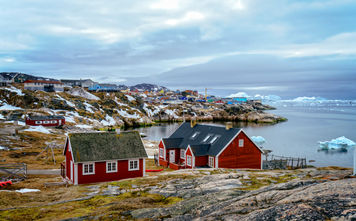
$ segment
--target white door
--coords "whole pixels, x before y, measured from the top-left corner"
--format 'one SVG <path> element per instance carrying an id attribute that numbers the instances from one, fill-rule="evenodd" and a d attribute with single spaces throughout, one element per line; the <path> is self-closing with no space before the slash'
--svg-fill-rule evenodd
<path id="1" fill-rule="evenodd" d="M 170 150 L 169 154 L 170 152 L 169 157 L 170 155 L 169 159 L 169 163 L 170 162 L 174 163 L 175 161 L 175 150 Z"/>
<path id="2" fill-rule="evenodd" d="M 71 160 L 70 163 L 70 178 L 73 182 L 73 164 Z"/>

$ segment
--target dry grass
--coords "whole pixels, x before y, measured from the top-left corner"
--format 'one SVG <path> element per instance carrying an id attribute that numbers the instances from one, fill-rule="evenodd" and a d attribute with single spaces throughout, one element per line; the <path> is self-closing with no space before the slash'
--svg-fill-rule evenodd
<path id="1" fill-rule="evenodd" d="M 22 132 L 17 135 L 18 139 L 14 138 L 10 140 L 11 145 L 6 145 L 11 148 L 21 148 L 17 150 L 3 151 L 0 152 L 2 159 L 4 163 L 26 163 L 29 169 L 59 169 L 60 163 L 64 160 L 64 156 L 62 155 L 65 138 L 65 135 L 51 134 L 47 134 L 36 132 Z M 56 163 L 54 164 L 51 151 L 45 152 L 39 155 L 44 149 L 48 144 L 45 142 L 55 142 L 60 148 L 55 148 L 54 152 Z"/>
<path id="2" fill-rule="evenodd" d="M 47 203 L 68 200 L 76 198 L 82 197 L 85 189 L 80 186 L 69 186 L 67 187 L 63 186 L 49 187 L 45 188 L 44 183 L 53 182 L 61 182 L 62 180 L 59 176 L 37 175 L 31 175 L 24 181 L 15 183 L 5 189 L 6 191 L 0 191 L 0 209 L 19 207 L 39 206 Z M 23 188 L 36 189 L 40 189 L 40 192 L 20 193 L 13 191 Z"/>

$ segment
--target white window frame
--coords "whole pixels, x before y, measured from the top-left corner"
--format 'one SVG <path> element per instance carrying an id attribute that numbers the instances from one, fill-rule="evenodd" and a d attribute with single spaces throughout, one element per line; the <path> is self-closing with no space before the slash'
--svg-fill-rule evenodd
<path id="1" fill-rule="evenodd" d="M 180 152 L 180 157 L 181 159 L 185 159 L 185 149 L 181 149 Z"/>
<path id="2" fill-rule="evenodd" d="M 35 124 L 42 124 L 42 121 L 35 121 Z"/>
<path id="3" fill-rule="evenodd" d="M 44 124 L 50 124 L 52 122 L 50 121 L 44 121 Z"/>
<path id="4" fill-rule="evenodd" d="M 211 138 L 211 141 L 208 143 L 212 144 L 217 141 L 220 137 L 221 136 L 217 135 L 215 137 L 214 136 L 212 140 Z"/>
<path id="5" fill-rule="evenodd" d="M 206 141 L 210 139 L 209 138 L 213 135 L 209 134 L 204 138 L 205 139 L 201 142 L 208 142 Z"/>
<path id="6" fill-rule="evenodd" d="M 214 168 L 214 157 L 209 156 L 208 161 L 208 165 L 209 167 Z"/>
<path id="7" fill-rule="evenodd" d="M 187 156 L 187 166 L 192 166 L 192 156 L 188 155 Z"/>
<path id="8" fill-rule="evenodd" d="M 133 160 L 129 160 L 128 163 L 128 170 L 131 171 L 135 171 L 139 170 L 140 166 L 139 164 L 139 160 L 137 159 Z M 137 162 L 137 168 L 130 168 L 131 162 Z"/>
<path id="9" fill-rule="evenodd" d="M 164 148 L 159 148 L 159 156 L 162 158 L 164 158 Z"/>
<path id="10" fill-rule="evenodd" d="M 82 166 L 82 174 L 85 175 L 91 175 L 95 174 L 95 163 L 83 163 Z M 91 172 L 89 172 L 89 166 L 92 165 L 93 169 L 93 171 Z M 85 166 L 88 166 L 88 172 L 85 172 Z"/>
<path id="11" fill-rule="evenodd" d="M 195 132 L 191 137 L 192 141 L 193 140 L 201 133 L 199 132 Z"/>
<path id="12" fill-rule="evenodd" d="M 106 173 L 112 173 L 117 172 L 118 166 L 117 161 L 107 161 L 106 164 Z M 115 170 L 112 170 L 112 165 L 114 164 L 115 166 Z M 109 164 L 110 166 L 110 171 L 109 168 Z"/>
<path id="13" fill-rule="evenodd" d="M 57 120 L 52 120 L 51 123 L 53 124 L 57 124 Z"/>
<path id="14" fill-rule="evenodd" d="M 239 139 L 239 143 L 238 146 L 240 147 L 244 147 L 244 139 Z"/>

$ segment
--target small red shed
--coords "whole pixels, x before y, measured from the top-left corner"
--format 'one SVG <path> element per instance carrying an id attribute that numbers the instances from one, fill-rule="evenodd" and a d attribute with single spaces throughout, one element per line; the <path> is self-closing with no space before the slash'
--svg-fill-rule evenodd
<path id="1" fill-rule="evenodd" d="M 37 126 L 60 126 L 65 124 L 65 120 L 64 116 L 52 115 L 50 116 L 30 116 L 26 118 L 26 125 Z"/>
<path id="2" fill-rule="evenodd" d="M 145 175 L 145 159 L 147 156 L 141 137 L 137 131 L 133 131 L 131 132 L 121 132 L 120 134 L 112 133 L 77 133 L 69 134 L 66 139 L 64 151 L 65 158 L 64 167 L 64 177 L 76 185 L 81 184 L 112 181 L 128 178 L 141 177 Z"/>
<path id="3" fill-rule="evenodd" d="M 202 125 L 192 122 L 190 123 L 184 123 L 168 138 L 163 138 L 159 145 L 159 164 L 174 169 L 202 167 L 221 168 L 235 168 L 262 169 L 262 151 L 247 135 L 242 129 L 234 128 L 229 124 L 225 127 L 208 125 Z"/>

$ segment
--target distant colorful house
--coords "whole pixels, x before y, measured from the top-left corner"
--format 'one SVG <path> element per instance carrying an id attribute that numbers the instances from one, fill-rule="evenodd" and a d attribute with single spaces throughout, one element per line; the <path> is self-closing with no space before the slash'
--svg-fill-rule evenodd
<path id="1" fill-rule="evenodd" d="M 225 127 L 208 125 L 195 124 L 194 122 L 188 123 L 183 123 L 169 138 L 163 138 L 159 144 L 159 163 L 160 165 L 174 169 L 193 168 L 200 167 L 223 168 L 237 168 L 262 169 L 262 151 L 247 135 L 242 129 L 236 128 L 232 128 L 229 124 Z"/>
<path id="2" fill-rule="evenodd" d="M 113 84 L 96 84 L 94 85 L 89 87 L 88 90 L 91 91 L 96 91 L 100 92 L 98 91 L 109 92 L 113 92 L 120 91 L 119 87 L 117 85 Z"/>
<path id="3" fill-rule="evenodd" d="M 49 92 L 63 92 L 64 90 L 64 84 L 59 81 L 40 80 L 26 80 L 24 83 L 24 89 L 29 90 L 35 91 L 37 90 Z"/>
<path id="4" fill-rule="evenodd" d="M 62 116 L 50 115 L 52 116 L 30 116 L 25 119 L 26 125 L 35 126 L 60 126 L 65 124 L 65 118 Z"/>
<path id="5" fill-rule="evenodd" d="M 136 130 L 132 132 L 121 132 L 120 134 L 112 133 L 77 133 L 69 134 L 66 140 L 63 154 L 65 155 L 65 161 L 62 165 L 62 176 L 66 178 L 75 185 L 80 184 L 103 182 L 112 181 L 136 177 L 141 177 L 145 175 L 145 160 L 147 156 L 143 143 L 139 134 Z"/>

